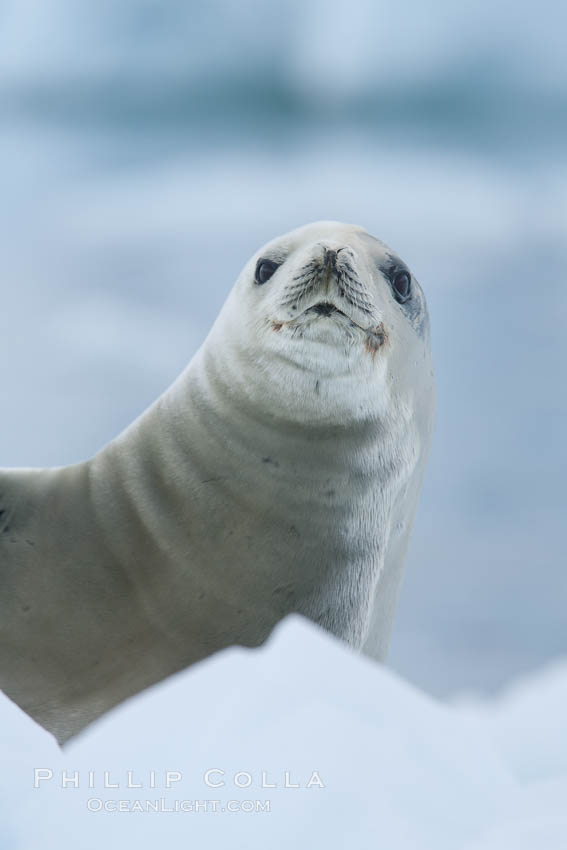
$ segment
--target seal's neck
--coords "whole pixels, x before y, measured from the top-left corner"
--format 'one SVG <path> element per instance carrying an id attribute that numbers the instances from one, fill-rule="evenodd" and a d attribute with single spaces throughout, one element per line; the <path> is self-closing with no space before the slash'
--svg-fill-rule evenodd
<path id="1" fill-rule="evenodd" d="M 388 503 L 395 480 L 405 477 L 415 463 L 415 424 L 411 412 L 392 399 L 383 381 L 383 392 L 370 409 L 364 387 L 357 386 L 352 376 L 346 375 L 338 388 L 332 379 L 303 374 L 293 375 L 288 364 L 267 371 L 266 365 L 251 357 L 241 348 L 217 350 L 210 336 L 174 384 L 104 452 L 109 466 L 120 470 L 122 481 L 134 481 L 136 494 L 149 476 L 145 469 L 153 469 L 151 485 L 156 493 L 155 470 L 159 468 L 164 487 L 185 487 L 185 475 L 204 483 L 221 478 L 229 489 L 234 480 L 237 495 L 245 486 L 262 486 L 270 464 L 289 476 L 288 498 L 299 498 L 294 482 L 303 482 L 307 501 L 309 497 L 309 481 L 314 484 L 332 476 L 350 482 L 344 497 L 350 502 L 363 492 L 373 490 Z"/>
<path id="2" fill-rule="evenodd" d="M 186 371 L 163 398 L 162 413 L 177 418 L 184 415 L 192 419 L 187 441 L 187 450 L 194 448 L 196 419 L 205 442 L 216 437 L 219 454 L 234 452 L 241 458 L 270 456 L 274 451 L 297 462 L 306 455 L 328 470 L 346 465 L 354 472 L 358 462 L 369 471 L 373 462 L 378 462 L 380 444 L 392 430 L 399 432 L 399 424 L 392 415 L 379 416 L 365 408 L 363 402 L 357 402 L 354 381 L 349 375 L 333 384 L 333 379 L 306 375 L 292 375 L 288 365 L 267 375 L 262 363 L 245 364 L 236 360 L 236 354 L 228 361 L 215 355 L 205 346 L 194 359 Z"/>
<path id="3" fill-rule="evenodd" d="M 190 626 L 200 642 L 217 648 L 231 642 L 256 643 L 264 638 L 269 625 L 289 610 L 298 610 L 359 645 L 367 617 L 346 616 L 369 604 L 388 542 L 393 508 L 414 469 L 417 455 L 413 420 L 392 416 L 385 420 L 360 417 L 341 424 L 321 418 L 302 421 L 255 402 L 257 397 L 230 382 L 231 371 L 204 347 L 168 391 L 94 461 L 91 494 L 106 544 L 145 603 L 148 619 L 177 644 Z M 257 613 L 242 626 L 240 615 L 251 607 Z M 282 587 L 290 590 L 283 609 L 277 599 Z M 208 610 L 199 600 L 210 600 Z"/>

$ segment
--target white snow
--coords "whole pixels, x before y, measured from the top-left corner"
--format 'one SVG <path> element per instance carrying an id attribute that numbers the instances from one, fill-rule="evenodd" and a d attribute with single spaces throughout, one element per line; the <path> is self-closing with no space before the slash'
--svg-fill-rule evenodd
<path id="1" fill-rule="evenodd" d="M 81 848 L 153 848 L 157 846 L 213 848 L 356 848 L 360 850 L 519 850 L 540 847 L 550 850 L 567 847 L 567 725 L 564 708 L 567 691 L 567 663 L 559 664 L 510 689 L 496 701 L 443 705 L 426 696 L 388 670 L 354 654 L 337 641 L 298 616 L 283 622 L 265 647 L 258 650 L 230 649 L 136 696 L 97 722 L 60 752 L 53 740 L 5 697 L 0 704 L 2 775 L 0 782 L 0 848 Z M 170 811 L 191 805 L 200 800 L 200 811 Z M 162 811 L 129 811 L 149 803 Z M 254 810 L 257 801 L 271 810 Z"/>
<path id="2" fill-rule="evenodd" d="M 479 719 L 513 773 L 524 783 L 567 778 L 567 660 L 562 659 L 551 663 L 539 672 L 524 678 L 505 689 L 497 699 L 487 703 L 464 698 L 455 701 L 461 715 Z M 565 800 L 567 812 L 567 795 Z"/>

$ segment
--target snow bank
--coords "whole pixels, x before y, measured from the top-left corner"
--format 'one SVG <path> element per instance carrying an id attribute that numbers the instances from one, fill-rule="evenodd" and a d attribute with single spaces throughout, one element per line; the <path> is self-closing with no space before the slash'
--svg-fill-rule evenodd
<path id="1" fill-rule="evenodd" d="M 567 777 L 567 661 L 561 660 L 532 675 L 527 676 L 509 686 L 495 699 L 489 703 L 463 699 L 455 702 L 462 716 L 477 719 L 484 727 L 485 733 L 492 741 L 516 776 L 524 782 Z"/>
<path id="2" fill-rule="evenodd" d="M 92 726 L 59 753 L 52 739 L 7 700 L 0 706 L 5 759 L 2 822 L 6 824 L 9 848 L 111 848 L 171 846 L 266 848 L 308 847 L 404 850 L 518 850 L 540 846 L 553 850 L 567 843 L 567 817 L 563 814 L 567 788 L 567 760 L 563 756 L 541 758 L 566 731 L 557 700 L 567 688 L 567 667 L 557 667 L 552 675 L 529 682 L 493 706 L 443 706 L 418 691 L 391 672 L 349 652 L 342 644 L 296 616 L 280 625 L 270 642 L 261 650 L 230 649 L 128 701 Z"/>

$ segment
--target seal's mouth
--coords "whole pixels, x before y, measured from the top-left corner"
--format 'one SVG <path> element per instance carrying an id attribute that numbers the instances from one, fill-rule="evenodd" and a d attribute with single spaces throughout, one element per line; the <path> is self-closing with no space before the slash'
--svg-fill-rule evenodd
<path id="1" fill-rule="evenodd" d="M 341 309 L 334 303 L 330 301 L 320 301 L 306 309 L 297 317 L 299 321 L 306 319 L 332 319 L 339 320 L 339 324 L 345 324 L 351 327 L 355 327 L 364 332 L 368 332 L 368 328 L 362 325 L 358 322 L 347 312 Z"/>
<path id="2" fill-rule="evenodd" d="M 328 317 L 337 314 L 350 319 L 350 317 L 345 313 L 339 309 L 332 302 L 321 301 L 306 310 L 304 314 L 314 313 L 323 317 Z"/>
<path id="3" fill-rule="evenodd" d="M 376 328 L 362 325 L 355 321 L 351 315 L 337 307 L 336 304 L 330 301 L 320 301 L 304 310 L 291 320 L 280 320 L 272 321 L 272 328 L 278 332 L 283 326 L 296 330 L 305 327 L 305 319 L 315 320 L 320 318 L 325 319 L 338 319 L 340 324 L 344 324 L 352 328 L 356 328 L 366 334 L 375 334 Z"/>
<path id="4" fill-rule="evenodd" d="M 318 317 L 327 318 L 338 317 L 341 324 L 346 320 L 345 325 L 363 332 L 364 346 L 373 358 L 378 350 L 383 346 L 387 339 L 387 335 L 383 322 L 371 327 L 363 327 L 357 323 L 349 316 L 330 302 L 323 301 L 311 306 L 292 321 L 272 321 L 272 329 L 278 333 L 285 326 L 291 330 L 293 335 L 299 334 L 302 338 L 304 334 L 305 323 L 301 322 L 301 318 L 310 314 Z M 308 321 L 307 325 L 312 324 Z"/>

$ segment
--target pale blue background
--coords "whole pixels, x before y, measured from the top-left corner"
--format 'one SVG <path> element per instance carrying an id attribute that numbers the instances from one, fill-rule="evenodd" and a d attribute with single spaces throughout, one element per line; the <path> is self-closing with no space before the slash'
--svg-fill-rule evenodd
<path id="1" fill-rule="evenodd" d="M 264 240 L 317 217 L 358 222 L 395 247 L 420 279 L 430 302 L 438 386 L 438 424 L 392 646 L 391 665 L 434 693 L 494 687 L 566 650 L 567 571 L 565 558 L 567 239 L 567 63 L 564 42 L 567 20 L 564 4 L 411 2 L 276 0 L 196 3 L 182 0 L 0 0 L 0 156 L 2 301 L 0 311 L 1 465 L 57 465 L 77 461 L 95 452 L 159 394 L 192 357 L 244 261 Z"/>

